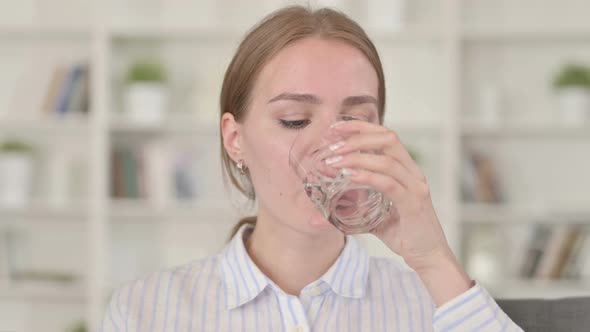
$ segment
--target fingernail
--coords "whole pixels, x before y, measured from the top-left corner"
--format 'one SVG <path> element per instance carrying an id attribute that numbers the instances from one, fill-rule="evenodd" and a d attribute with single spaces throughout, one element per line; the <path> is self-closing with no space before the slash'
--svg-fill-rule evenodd
<path id="1" fill-rule="evenodd" d="M 338 121 L 332 124 L 331 125 L 330 127 L 333 128 L 335 128 L 345 123 L 347 121 Z"/>
<path id="2" fill-rule="evenodd" d="M 341 171 L 342 175 L 347 176 L 355 176 L 359 173 L 358 172 L 352 169 L 348 168 L 343 168 Z"/>
<path id="3" fill-rule="evenodd" d="M 345 142 L 344 141 L 340 141 L 338 142 L 333 144 L 329 146 L 329 148 L 331 151 L 335 151 L 339 149 L 343 146 L 344 146 Z"/>
<path id="4" fill-rule="evenodd" d="M 342 160 L 344 158 L 341 156 L 335 156 L 333 157 L 332 157 L 325 159 L 325 163 L 328 165 L 330 165 Z"/>

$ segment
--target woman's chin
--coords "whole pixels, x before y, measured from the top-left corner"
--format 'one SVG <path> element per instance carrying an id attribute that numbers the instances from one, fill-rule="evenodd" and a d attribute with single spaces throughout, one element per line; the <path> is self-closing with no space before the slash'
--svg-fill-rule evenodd
<path id="1" fill-rule="evenodd" d="M 320 211 L 315 211 L 313 212 L 308 220 L 308 225 L 315 231 L 333 231 L 337 230 L 323 215 Z"/>

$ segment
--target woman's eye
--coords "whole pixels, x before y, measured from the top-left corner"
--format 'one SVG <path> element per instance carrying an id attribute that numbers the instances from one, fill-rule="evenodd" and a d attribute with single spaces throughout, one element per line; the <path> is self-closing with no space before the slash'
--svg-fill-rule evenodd
<path id="1" fill-rule="evenodd" d="M 300 120 L 286 120 L 280 119 L 280 124 L 284 127 L 288 129 L 301 129 L 307 126 L 310 122 L 311 121 L 306 119 Z"/>
<path id="2" fill-rule="evenodd" d="M 344 115 L 343 117 L 342 115 L 342 120 L 345 121 L 357 120 L 361 120 L 361 118 L 357 116 L 348 115 Z"/>

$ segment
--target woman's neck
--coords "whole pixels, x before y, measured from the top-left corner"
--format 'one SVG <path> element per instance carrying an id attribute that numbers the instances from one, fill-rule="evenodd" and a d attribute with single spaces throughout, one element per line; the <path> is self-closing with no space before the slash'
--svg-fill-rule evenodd
<path id="1" fill-rule="evenodd" d="M 304 287 L 322 276 L 337 259 L 344 247 L 345 239 L 340 232 L 327 232 L 321 235 L 315 235 L 302 232 L 291 227 L 271 220 L 266 220 L 259 214 L 257 223 L 252 233 L 246 240 L 246 248 L 250 256 L 259 269 L 285 292 L 289 294 L 298 296 Z"/>

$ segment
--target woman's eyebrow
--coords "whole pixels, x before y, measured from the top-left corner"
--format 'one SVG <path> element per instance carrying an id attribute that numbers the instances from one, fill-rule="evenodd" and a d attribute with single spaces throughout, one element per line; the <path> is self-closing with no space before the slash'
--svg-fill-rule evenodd
<path id="1" fill-rule="evenodd" d="M 282 93 L 278 95 L 269 100 L 268 103 L 270 103 L 281 100 L 287 100 L 306 103 L 313 104 L 320 104 L 323 102 L 317 96 L 310 94 L 306 94 L 286 93 Z"/>
<path id="2" fill-rule="evenodd" d="M 376 105 L 378 104 L 377 100 L 375 97 L 368 95 L 360 95 L 358 96 L 350 96 L 344 99 L 343 103 L 342 101 L 342 106 L 347 107 L 354 106 L 367 103 L 372 103 Z"/>
<path id="3" fill-rule="evenodd" d="M 270 103 L 281 100 L 286 100 L 299 102 L 311 104 L 321 104 L 322 102 L 318 96 L 310 94 L 284 93 L 282 93 L 267 101 Z M 370 95 L 360 95 L 356 96 L 350 96 L 344 99 L 341 106 L 347 107 L 354 106 L 367 103 L 371 103 L 377 105 L 378 103 L 376 98 Z"/>

